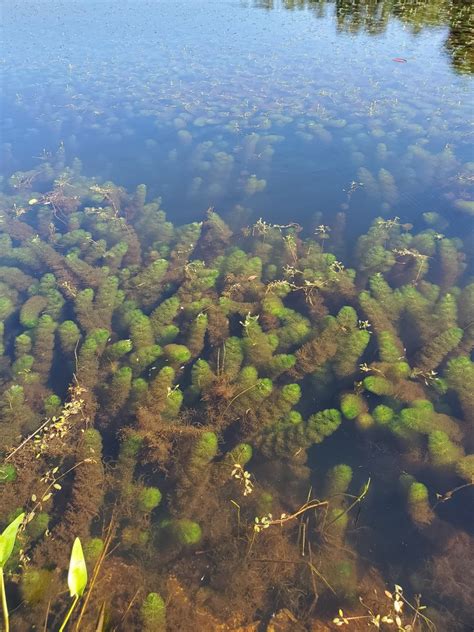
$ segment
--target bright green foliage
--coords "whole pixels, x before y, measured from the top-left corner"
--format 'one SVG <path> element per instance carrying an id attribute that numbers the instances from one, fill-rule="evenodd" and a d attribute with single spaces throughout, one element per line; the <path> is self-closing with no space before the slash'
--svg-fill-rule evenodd
<path id="1" fill-rule="evenodd" d="M 373 417 L 376 423 L 381 426 L 387 426 L 392 421 L 394 417 L 394 413 L 393 409 L 388 406 L 382 404 L 377 406 L 376 406 L 372 412 Z"/>
<path id="2" fill-rule="evenodd" d="M 280 393 L 283 400 L 292 406 L 296 405 L 299 401 L 301 397 L 301 387 L 297 383 L 288 384 L 283 386 Z"/>
<path id="3" fill-rule="evenodd" d="M 162 597 L 157 593 L 152 592 L 148 594 L 143 603 L 140 610 L 143 632 L 166 632 L 166 605 Z"/>
<path id="4" fill-rule="evenodd" d="M 176 388 L 171 389 L 167 395 L 166 404 L 164 409 L 162 413 L 162 418 L 170 420 L 176 418 L 181 408 L 183 401 L 183 393 L 179 388 L 175 387 Z"/>
<path id="5" fill-rule="evenodd" d="M 162 495 L 159 489 L 155 487 L 145 487 L 139 491 L 137 502 L 139 510 L 145 512 L 150 512 L 157 507 L 160 503 L 162 499 Z"/>
<path id="6" fill-rule="evenodd" d="M 402 425 L 408 430 L 423 434 L 429 434 L 436 430 L 441 430 L 447 434 L 450 438 L 459 438 L 460 434 L 458 426 L 456 422 L 446 415 L 437 414 L 433 406 L 429 400 L 416 400 L 411 403 L 410 408 L 406 408 L 400 411 L 399 419 Z"/>
<path id="7" fill-rule="evenodd" d="M 448 435 L 444 432 L 439 430 L 431 433 L 428 439 L 428 449 L 431 463 L 435 466 L 440 467 L 450 466 L 456 463 L 463 455 L 462 449 L 457 445 L 451 442 Z"/>
<path id="8" fill-rule="evenodd" d="M 199 438 L 192 447 L 187 466 L 188 472 L 198 475 L 199 470 L 200 471 L 217 455 L 218 443 L 217 434 L 206 430 Z"/>
<path id="9" fill-rule="evenodd" d="M 381 376 L 369 376 L 364 379 L 363 383 L 365 388 L 369 391 L 377 395 L 391 395 L 393 392 L 393 387 L 391 383 L 385 378 Z"/>
<path id="10" fill-rule="evenodd" d="M 202 537 L 202 530 L 198 523 L 190 520 L 182 518 L 171 522 L 171 527 L 173 531 L 173 536 L 180 544 L 188 546 L 189 545 L 193 545 L 199 543 Z"/>
<path id="11" fill-rule="evenodd" d="M 353 474 L 351 466 L 344 464 L 334 465 L 327 473 L 324 491 L 324 497 L 328 499 L 334 496 L 345 494 L 347 491 L 351 482 Z"/>
<path id="12" fill-rule="evenodd" d="M 239 464 L 243 467 L 249 462 L 252 457 L 253 451 L 252 446 L 246 443 L 241 443 L 236 446 L 230 451 L 225 455 L 225 460 L 231 464 Z"/>
<path id="13" fill-rule="evenodd" d="M 0 536 L 0 568 L 4 568 L 13 551 L 18 530 L 25 517 L 25 513 L 21 513 L 6 527 Z"/>
<path id="14" fill-rule="evenodd" d="M 14 465 L 10 463 L 5 463 L 0 465 L 0 484 L 3 484 L 13 482 L 17 479 L 17 471 Z"/>
<path id="15" fill-rule="evenodd" d="M 107 346 L 106 351 L 107 358 L 111 360 L 117 360 L 127 354 L 131 352 L 133 345 L 131 339 L 126 339 L 124 340 L 120 340 Z"/>
<path id="16" fill-rule="evenodd" d="M 367 408 L 365 401 L 362 396 L 356 394 L 350 393 L 344 393 L 341 398 L 341 410 L 343 414 L 347 419 L 352 420 L 359 416 L 361 414 L 365 412 Z"/>
<path id="17" fill-rule="evenodd" d="M 167 345 L 163 347 L 163 351 L 164 355 L 168 361 L 174 365 L 179 365 L 186 364 L 191 358 L 191 353 L 189 349 L 184 345 L 176 344 L 172 343 Z"/>

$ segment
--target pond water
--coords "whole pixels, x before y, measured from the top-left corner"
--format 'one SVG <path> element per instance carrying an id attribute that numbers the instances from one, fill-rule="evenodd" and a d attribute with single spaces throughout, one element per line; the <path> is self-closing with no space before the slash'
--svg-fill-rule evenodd
<path id="1" fill-rule="evenodd" d="M 281 630 L 364 629 L 403 614 L 400 630 L 474 630 L 473 349 L 474 7 L 463 0 L 180 0 L 12 0 L 3 7 L 0 250 L 0 456 L 1 525 L 24 509 L 30 517 L 9 568 L 7 594 L 15 630 L 58 629 L 65 614 L 65 571 L 73 538 L 82 538 L 90 576 L 97 570 L 97 583 L 71 630 L 271 630 L 276 617 Z M 36 437 L 14 452 L 32 432 Z"/>

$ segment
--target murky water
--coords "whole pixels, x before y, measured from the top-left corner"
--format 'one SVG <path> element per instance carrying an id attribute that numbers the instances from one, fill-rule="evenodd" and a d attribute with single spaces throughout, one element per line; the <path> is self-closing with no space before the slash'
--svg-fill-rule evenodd
<path id="1" fill-rule="evenodd" d="M 30 517 L 7 569 L 7 593 L 14 630 L 59 629 L 66 611 L 65 576 L 72 540 L 81 537 L 92 584 L 75 612 L 70 630 L 274 630 L 365 629 L 369 626 L 394 629 L 397 614 L 406 630 L 473 630 L 473 349 L 474 288 L 472 277 L 474 152 L 473 143 L 474 10 L 471 3 L 451 0 L 333 1 L 108 1 L 13 0 L 3 7 L 2 180 L 0 239 L 0 433 L 1 524 L 23 511 Z"/>

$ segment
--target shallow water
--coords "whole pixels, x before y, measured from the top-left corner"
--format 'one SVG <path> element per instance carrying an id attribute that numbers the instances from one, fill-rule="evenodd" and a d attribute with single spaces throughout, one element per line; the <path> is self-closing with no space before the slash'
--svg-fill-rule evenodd
<path id="1" fill-rule="evenodd" d="M 263 215 L 275 221 L 294 220 L 308 224 L 317 212 L 326 220 L 342 208 L 359 227 L 368 217 L 402 215 L 405 221 L 415 221 L 424 210 L 452 213 L 455 200 L 464 196 L 465 184 L 460 175 L 472 156 L 472 25 L 471 3 L 379 3 L 364 10 L 365 3 L 139 2 L 122 2 L 120 14 L 109 2 L 47 3 L 11 2 L 5 9 L 4 85 L 3 108 L 5 123 L 4 140 L 9 146 L 5 173 L 30 167 L 42 151 L 52 151 L 63 141 L 68 157 L 80 157 L 85 174 L 107 178 L 131 188 L 144 181 L 153 195 L 160 195 L 173 220 L 196 220 L 209 205 L 228 214 L 238 205 L 254 217 Z"/>
<path id="2" fill-rule="evenodd" d="M 412 604 L 420 591 L 439 630 L 472 630 L 473 487 L 467 473 L 473 447 L 472 400 L 465 388 L 472 378 L 472 276 L 474 152 L 474 8 L 470 2 L 444 0 L 338 1 L 284 0 L 110 1 L 12 0 L 3 8 L 2 173 L 0 272 L 0 308 L 3 342 L 0 370 L 0 415 L 3 458 L 48 416 L 63 414 L 70 384 L 86 388 L 76 432 L 95 426 L 103 445 L 103 464 L 84 478 L 103 480 L 104 497 L 92 486 L 89 507 L 74 491 L 82 482 L 64 475 L 64 490 L 39 508 L 49 515 L 50 541 L 26 532 L 27 559 L 15 558 L 28 580 L 13 572 L 8 589 L 19 631 L 33 629 L 52 598 L 51 629 L 57 629 L 62 613 L 61 591 L 50 576 L 28 577 L 28 567 L 49 573 L 52 555 L 64 572 L 69 542 L 76 532 L 86 544 L 110 523 L 114 552 L 85 620 L 90 627 L 104 600 L 116 629 L 165 630 L 163 620 L 138 609 L 148 592 L 161 592 L 167 604 L 168 630 L 217 630 L 221 622 L 237 630 L 258 621 L 264 630 L 278 611 L 284 630 L 314 630 L 336 617 L 339 607 L 364 618 L 351 621 L 349 629 L 367 629 L 367 610 L 357 610 L 359 596 L 384 616 L 378 595 L 400 583 Z M 20 504 L 32 511 L 31 491 L 57 466 L 68 472 L 74 455 L 47 435 L 53 446 L 14 461 L 18 479 L 3 485 L 2 525 Z M 252 522 L 272 511 L 296 512 L 308 498 L 322 498 L 334 489 L 325 518 L 309 511 L 287 537 L 281 525 L 272 525 L 259 541 Z M 312 435 L 305 425 L 317 411 L 342 408 L 346 393 L 354 394 L 362 409 L 326 435 Z M 231 451 L 240 440 L 254 448 L 248 467 L 254 491 L 239 496 L 221 469 L 239 458 Z M 132 504 L 144 485 L 160 488 L 164 496 L 159 508 Z M 195 455 L 193 444 L 206 428 L 220 449 Z M 129 470 L 123 454 L 133 429 L 143 441 Z M 225 338 L 242 347 L 240 363 L 232 375 Z M 186 530 L 186 547 L 177 535 L 181 516 L 202 531 L 202 540 Z M 156 308 L 178 296 L 181 312 L 154 318 Z M 285 410 L 284 389 L 297 382 L 302 398 Z M 339 488 L 332 467 L 342 464 L 352 469 L 348 484 Z M 209 364 L 213 387 L 196 376 L 199 357 Z M 429 505 L 409 496 L 413 484 L 427 489 Z M 460 338 L 434 349 L 429 343 L 448 332 Z M 77 463 L 86 454 L 80 436 L 71 439 Z M 356 332 L 370 331 L 358 354 L 354 350 Z M 380 406 L 391 409 L 394 419 L 379 421 Z M 417 613 L 414 630 L 433 629 Z M 90 519 L 84 527 L 72 517 L 77 509 Z M 453 368 L 465 360 L 466 385 Z M 159 196 L 169 224 L 151 201 Z M 235 233 L 222 226 L 209 209 L 214 209 Z M 395 337 L 393 348 L 384 348 L 385 334 Z M 436 450 L 435 439 L 445 441 L 441 457 Z M 196 330 L 208 314 L 201 341 Z M 341 509 L 349 522 L 339 532 Z M 394 292 L 379 287 L 383 275 Z M 176 227 L 206 219 L 204 226 Z M 370 385 L 381 376 L 392 384 Z M 122 340 L 124 353 L 111 346 Z M 115 605 L 107 601 L 116 588 Z"/>

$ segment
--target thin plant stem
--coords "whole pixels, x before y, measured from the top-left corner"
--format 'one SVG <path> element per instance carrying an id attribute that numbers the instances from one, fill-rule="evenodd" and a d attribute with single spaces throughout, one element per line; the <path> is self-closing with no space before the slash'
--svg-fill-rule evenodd
<path id="1" fill-rule="evenodd" d="M 4 632 L 9 632 L 9 615 L 7 602 L 6 597 L 5 585 L 4 580 L 4 574 L 3 567 L 0 567 L 0 588 L 1 594 L 2 608 L 4 627 Z"/>
<path id="2" fill-rule="evenodd" d="M 60 628 L 58 632 L 63 632 L 64 628 L 65 629 L 68 622 L 79 600 L 79 595 L 76 595 L 72 604 Z"/>

